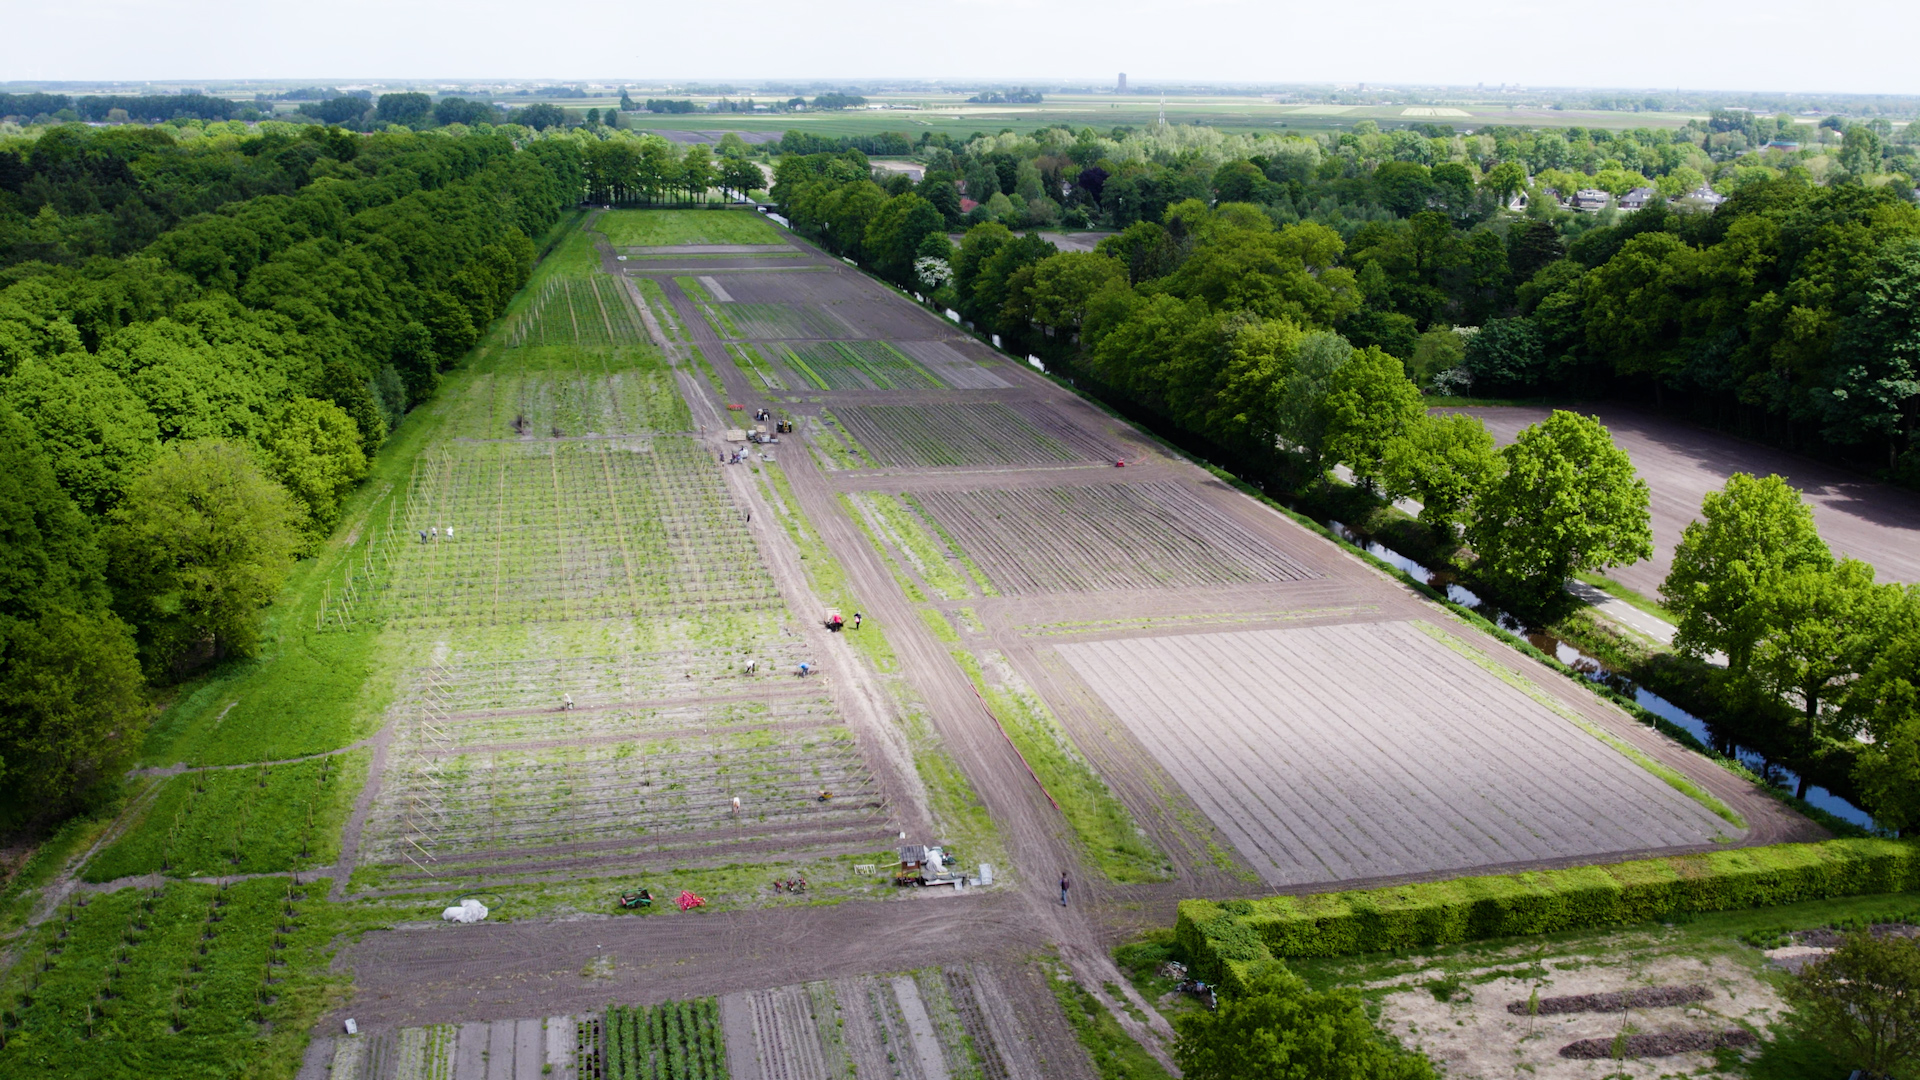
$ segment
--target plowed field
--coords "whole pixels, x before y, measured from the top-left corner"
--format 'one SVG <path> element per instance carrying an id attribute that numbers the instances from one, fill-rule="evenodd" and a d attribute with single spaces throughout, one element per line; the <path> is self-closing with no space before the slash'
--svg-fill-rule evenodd
<path id="1" fill-rule="evenodd" d="M 1152 588 L 1304 580 L 1313 573 L 1175 483 L 1148 484 L 918 493 L 920 501 L 1006 594 Z"/>
<path id="2" fill-rule="evenodd" d="M 1044 406 L 1035 403 L 989 404 L 842 406 L 834 413 L 878 465 L 908 468 L 971 465 L 1033 466 L 1112 460 L 1113 450 Z"/>
<path id="3" fill-rule="evenodd" d="M 1430 635 L 1401 622 L 1062 644 L 1058 650 L 1269 883 L 1289 886 L 1698 844 L 1736 831 L 1715 815 L 1520 690 L 1469 664 Z"/>

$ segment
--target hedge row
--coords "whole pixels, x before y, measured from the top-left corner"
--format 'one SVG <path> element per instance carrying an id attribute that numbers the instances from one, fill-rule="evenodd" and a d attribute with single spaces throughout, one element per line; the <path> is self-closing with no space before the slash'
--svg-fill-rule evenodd
<path id="1" fill-rule="evenodd" d="M 1201 975 L 1232 989 L 1248 966 L 1270 959 L 1440 947 L 1473 940 L 1647 922 L 1678 914 L 1751 908 L 1838 897 L 1908 891 L 1920 886 L 1920 855 L 1907 843 L 1880 839 L 1843 839 L 1810 844 L 1786 844 L 1521 874 L 1474 877 L 1377 889 L 1223 902 L 1182 901 L 1175 933 Z"/>

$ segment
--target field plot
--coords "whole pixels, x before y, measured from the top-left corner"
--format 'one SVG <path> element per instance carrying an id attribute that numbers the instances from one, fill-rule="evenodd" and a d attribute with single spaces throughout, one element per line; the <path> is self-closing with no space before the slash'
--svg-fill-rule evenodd
<path id="1" fill-rule="evenodd" d="M 716 284 L 737 303 L 829 304 L 849 300 L 874 298 L 876 287 L 855 275 L 837 272 L 731 273 L 715 270 L 712 275 Z"/>
<path id="2" fill-rule="evenodd" d="M 1011 404 L 841 406 L 835 413 L 869 456 L 880 465 L 906 468 L 973 465 L 1030 466 L 1112 460 L 1115 452 L 1044 405 L 1030 402 Z"/>
<path id="3" fill-rule="evenodd" d="M 727 313 L 743 338 L 773 341 L 789 339 L 824 339 L 848 336 L 847 327 L 823 310 L 805 305 L 737 302 L 728 306 Z"/>
<path id="4" fill-rule="evenodd" d="M 680 612 L 736 611 L 778 601 L 773 583 L 714 464 L 690 438 L 664 436 L 651 439 L 471 444 L 421 460 L 402 508 L 383 542 L 383 583 L 345 615 L 419 626 L 473 625 Z"/>
<path id="5" fill-rule="evenodd" d="M 326 947 L 339 928 L 323 901 L 283 878 L 261 878 L 220 886 L 175 881 L 157 889 L 124 889 L 80 898 L 62 907 L 28 939 L 0 990 L 5 1032 L 0 1042 L 0 1076 L 88 1080 L 157 1076 L 238 1076 L 283 1073 L 319 1012 Z"/>
<path id="6" fill-rule="evenodd" d="M 944 382 L 955 389 L 1001 389 L 1011 385 L 996 374 L 967 358 L 947 343 L 939 341 L 902 341 L 898 347 L 933 372 Z"/>
<path id="7" fill-rule="evenodd" d="M 569 345 L 594 348 L 647 343 L 646 329 L 625 288 L 613 278 L 597 274 L 590 277 L 550 276 L 539 289 L 531 303 L 511 320 L 505 330 L 508 347 Z"/>
<path id="8" fill-rule="evenodd" d="M 89 861 L 82 876 L 96 883 L 155 872 L 181 877 L 280 872 L 330 864 L 338 857 L 340 829 L 365 776 L 368 754 L 363 751 L 311 761 L 189 773 L 167 780 L 138 826 Z"/>
<path id="9" fill-rule="evenodd" d="M 692 1001 L 668 1002 L 649 1007 L 609 1006 L 601 1019 L 590 1049 L 608 1080 L 728 1080 L 727 1049 L 715 998 L 703 998 Z"/>
<path id="10" fill-rule="evenodd" d="M 1058 651 L 1272 886 L 1289 886 L 1701 844 L 1735 831 L 1717 816 L 1570 722 L 1407 623 L 1371 623 L 1061 644 Z"/>
<path id="11" fill-rule="evenodd" d="M 939 389 L 942 383 L 899 351 L 883 342 L 858 341 L 854 342 L 829 342 L 788 346 L 784 358 L 786 366 L 815 390 L 841 390 Z"/>
<path id="12" fill-rule="evenodd" d="M 912 304 L 893 296 L 876 296 L 835 301 L 827 310 L 852 329 L 852 333 L 841 336 L 882 339 L 899 342 L 919 340 L 942 340 L 952 336 L 953 331 L 950 325 Z"/>
<path id="13" fill-rule="evenodd" d="M 729 1047 L 734 1056 L 757 1058 L 759 1075 L 769 1080 L 852 1080 L 856 1077 L 896 1077 L 905 1080 L 1042 1080 L 1085 1077 L 1092 1073 L 1069 1034 L 1060 1046 L 1048 1039 L 1066 1034 L 1044 1026 L 1014 985 L 1019 976 L 979 965 L 921 969 L 900 974 L 837 979 L 723 997 L 720 1011 L 740 1018 L 738 1028 L 751 1028 L 751 1043 Z"/>
<path id="14" fill-rule="evenodd" d="M 458 394 L 448 431 L 456 437 L 475 439 L 544 438 L 557 435 L 635 435 L 650 432 L 686 432 L 693 426 L 688 409 L 673 382 L 669 369 L 654 356 L 614 356 L 570 350 L 537 350 L 568 354 L 553 359 L 568 366 L 560 370 L 475 375 Z"/>
<path id="15" fill-rule="evenodd" d="M 674 865 L 748 851 L 860 852 L 883 846 L 897 828 L 849 730 L 835 723 L 823 703 L 799 702 L 792 711 L 767 711 L 757 729 L 724 734 L 696 704 L 643 719 L 656 727 L 678 725 L 655 739 L 647 736 L 647 722 L 634 722 L 618 733 L 618 718 L 604 717 L 590 730 L 612 740 L 594 744 L 548 717 L 552 735 L 578 740 L 572 744 L 525 750 L 464 746 L 457 740 L 468 732 L 444 729 L 422 717 L 402 739 L 367 827 L 362 856 L 377 863 L 408 863 L 437 875 L 488 870 L 499 872 L 575 871 L 672 857 Z M 734 797 L 742 803 L 738 816 L 730 811 Z M 823 788 L 834 797 L 819 802 Z"/>
<path id="16" fill-rule="evenodd" d="M 785 239 L 769 222 L 750 211 L 617 210 L 603 213 L 596 219 L 594 227 L 616 247 L 703 246 L 785 246 Z"/>
<path id="17" fill-rule="evenodd" d="M 930 491 L 917 494 L 923 506 L 1006 595 L 1294 581 L 1317 576 L 1176 483 L 1149 483 L 962 492 Z"/>

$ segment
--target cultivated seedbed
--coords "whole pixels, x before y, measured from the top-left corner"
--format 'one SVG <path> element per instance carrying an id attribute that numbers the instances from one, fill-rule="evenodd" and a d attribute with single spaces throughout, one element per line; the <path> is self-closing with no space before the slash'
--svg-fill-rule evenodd
<path id="1" fill-rule="evenodd" d="M 841 406 L 835 414 L 878 465 L 909 468 L 949 466 L 1039 466 L 1113 460 L 1113 450 L 1042 404 L 1023 402 L 1011 405 L 998 403 L 962 404 Z"/>
<path id="2" fill-rule="evenodd" d="M 921 492 L 916 497 L 936 521 L 975 559 L 1004 594 L 1019 594 L 1297 581 L 1317 576 L 1177 484 L 1158 482 L 1031 489 Z"/>
<path id="3" fill-rule="evenodd" d="M 1736 831 L 1719 817 L 1523 691 L 1473 663 L 1411 623 L 1368 623 L 1064 643 L 1057 651 L 1272 886 L 1291 886 L 1704 844 Z"/>
<path id="4" fill-rule="evenodd" d="M 832 342 L 788 346 L 785 351 L 784 363 L 810 387 L 822 390 L 940 389 L 943 385 L 929 373 L 896 349 L 884 342 L 860 341 L 856 342 Z"/>
<path id="5" fill-rule="evenodd" d="M 690 438 L 661 437 L 643 441 L 529 441 L 524 443 L 470 444 L 423 459 L 378 548 L 366 560 L 373 584 L 329 610 L 329 615 L 423 626 L 476 625 L 619 616 L 744 610 L 775 602 L 778 592 L 715 465 Z"/>
<path id="6" fill-rule="evenodd" d="M 754 340 L 776 341 L 791 339 L 827 339 L 848 336 L 847 327 L 822 309 L 805 305 L 761 303 L 735 303 L 727 305 L 726 312 L 741 337 Z"/>
<path id="7" fill-rule="evenodd" d="M 1007 388 L 1010 384 L 980 364 L 969 359 L 948 343 L 941 341 L 918 341 L 908 340 L 897 343 L 899 348 L 935 374 L 939 379 L 955 389 L 994 389 Z"/>
<path id="8" fill-rule="evenodd" d="M 847 300 L 872 298 L 875 287 L 855 275 L 835 272 L 735 273 L 714 271 L 711 275 L 723 292 L 735 302 L 754 304 L 804 304 L 825 305 Z"/>

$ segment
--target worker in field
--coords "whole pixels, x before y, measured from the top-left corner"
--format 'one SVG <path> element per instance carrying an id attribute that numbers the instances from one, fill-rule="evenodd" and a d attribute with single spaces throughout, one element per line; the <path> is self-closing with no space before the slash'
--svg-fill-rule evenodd
<path id="1" fill-rule="evenodd" d="M 1062 870 L 1059 884 L 1060 896 L 1060 903 L 1062 907 L 1068 906 L 1069 881 L 1066 872 Z"/>
<path id="2" fill-rule="evenodd" d="M 741 809 L 741 799 L 736 796 L 731 799 L 731 814 L 735 817 L 739 816 Z"/>
<path id="3" fill-rule="evenodd" d="M 863 616 L 861 612 L 856 611 L 853 615 L 853 629 L 859 629 L 863 618 Z"/>
<path id="4" fill-rule="evenodd" d="M 574 703 L 569 692 L 563 695 L 562 711 L 572 711 L 574 708 Z"/>

